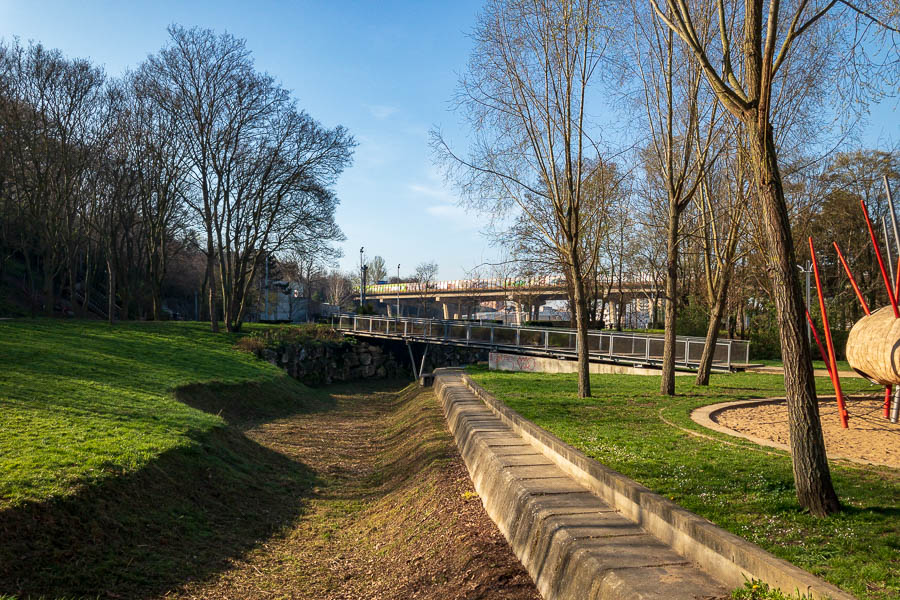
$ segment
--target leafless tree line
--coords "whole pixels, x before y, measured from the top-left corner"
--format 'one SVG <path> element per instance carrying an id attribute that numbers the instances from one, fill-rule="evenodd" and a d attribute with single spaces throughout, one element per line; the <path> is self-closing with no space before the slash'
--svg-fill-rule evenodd
<path id="1" fill-rule="evenodd" d="M 310 117 L 272 77 L 257 70 L 243 40 L 203 29 L 172 26 L 169 44 L 125 76 L 113 80 L 87 61 L 68 58 L 37 43 L 6 42 L 0 48 L 0 227 L 4 266 L 17 256 L 24 269 L 31 302 L 50 314 L 63 297 L 76 313 L 103 312 L 111 321 L 144 312 L 156 320 L 162 317 L 162 288 L 173 258 L 180 251 L 202 254 L 205 262 L 206 313 L 215 332 L 221 318 L 229 331 L 239 330 L 251 304 L 257 271 L 270 256 L 324 256 L 334 252 L 331 243 L 343 238 L 333 216 L 338 202 L 331 187 L 349 163 L 355 143 L 344 127 L 326 128 Z M 106 297 L 106 309 L 97 305 L 100 294 Z M 145 312 L 134 306 L 146 300 Z"/>

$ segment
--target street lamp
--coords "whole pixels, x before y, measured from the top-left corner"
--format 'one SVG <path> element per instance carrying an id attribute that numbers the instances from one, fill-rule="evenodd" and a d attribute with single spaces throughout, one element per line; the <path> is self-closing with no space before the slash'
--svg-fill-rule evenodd
<path id="1" fill-rule="evenodd" d="M 807 261 L 805 267 L 800 265 L 796 265 L 799 270 L 806 275 L 806 307 L 807 313 L 809 312 L 810 302 L 811 296 L 810 298 L 811 282 L 810 278 L 812 271 L 812 265 L 811 261 Z M 812 340 L 812 335 L 810 322 L 810 318 L 807 318 L 807 333 L 808 343 Z"/>
<path id="2" fill-rule="evenodd" d="M 366 276 L 366 268 L 364 264 L 364 247 L 360 247 L 360 252 L 360 307 L 361 311 L 365 305 L 365 298 Z"/>

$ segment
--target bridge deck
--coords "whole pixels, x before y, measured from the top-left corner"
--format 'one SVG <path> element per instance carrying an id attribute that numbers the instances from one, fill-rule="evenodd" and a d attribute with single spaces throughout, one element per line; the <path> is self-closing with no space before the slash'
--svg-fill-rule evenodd
<path id="1" fill-rule="evenodd" d="M 371 316 L 342 315 L 334 317 L 332 323 L 335 328 L 345 333 L 359 336 L 471 347 L 529 355 L 571 359 L 577 356 L 576 334 L 575 329 L 523 327 L 472 322 Z M 588 338 L 589 357 L 593 361 L 652 366 L 661 364 L 663 355 L 663 336 L 604 331 L 589 331 Z M 743 368 L 749 361 L 749 341 L 722 339 L 717 342 L 713 357 L 713 367 L 720 370 L 734 370 Z M 689 369 L 697 368 L 705 346 L 705 338 L 678 336 L 676 340 L 676 366 Z"/>

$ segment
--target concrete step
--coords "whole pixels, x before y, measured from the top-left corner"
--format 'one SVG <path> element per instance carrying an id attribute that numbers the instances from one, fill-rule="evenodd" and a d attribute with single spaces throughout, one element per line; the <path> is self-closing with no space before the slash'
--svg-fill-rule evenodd
<path id="1" fill-rule="evenodd" d="M 469 390 L 459 376 L 439 374 L 438 390 L 448 421 L 477 490 L 487 510 L 535 581 L 542 595 L 549 600 L 626 599 L 715 599 L 728 597 L 727 588 L 603 501 L 567 474 L 545 455 L 519 435 Z"/>

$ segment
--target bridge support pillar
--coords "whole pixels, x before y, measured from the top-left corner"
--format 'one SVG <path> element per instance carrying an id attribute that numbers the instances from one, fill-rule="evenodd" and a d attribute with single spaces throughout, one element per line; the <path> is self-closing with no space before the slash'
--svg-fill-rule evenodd
<path id="1" fill-rule="evenodd" d="M 443 313 L 443 318 L 448 321 L 451 317 L 450 316 L 450 306 L 448 302 L 442 302 L 441 305 L 442 305 Z"/>

